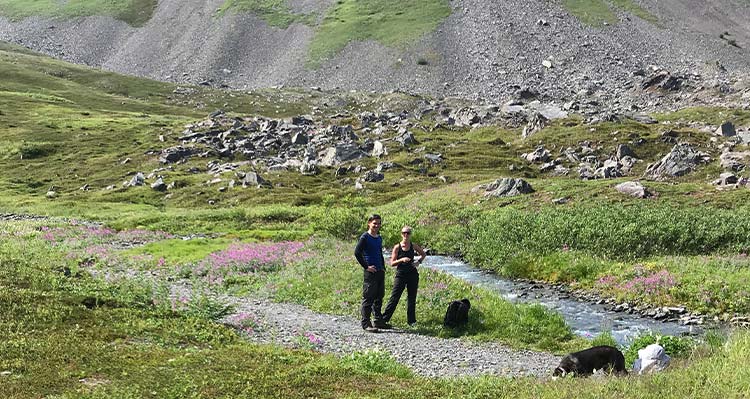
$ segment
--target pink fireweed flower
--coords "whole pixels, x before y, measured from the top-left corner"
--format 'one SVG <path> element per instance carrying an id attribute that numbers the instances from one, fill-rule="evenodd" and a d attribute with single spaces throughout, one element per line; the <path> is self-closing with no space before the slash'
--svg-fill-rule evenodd
<path id="1" fill-rule="evenodd" d="M 644 276 L 637 277 L 625 283 L 621 287 L 621 289 L 637 293 L 656 294 L 667 293 L 669 289 L 676 285 L 676 279 L 666 270 L 661 270 L 661 271 Z"/>
<path id="2" fill-rule="evenodd" d="M 597 284 L 604 285 L 608 285 L 606 286 L 612 285 L 617 281 L 616 277 L 611 275 L 607 275 L 602 277 L 601 277 L 597 280 Z"/>
<path id="3" fill-rule="evenodd" d="M 239 243 L 233 244 L 225 250 L 217 252 L 211 254 L 198 265 L 199 269 L 206 270 L 210 281 L 215 281 L 221 276 L 235 276 L 265 270 L 272 270 L 300 260 L 308 259 L 309 255 L 301 251 L 304 246 L 302 242 L 280 242 L 278 243 Z"/>
<path id="4" fill-rule="evenodd" d="M 323 340 L 312 332 L 309 332 L 309 331 L 304 333 L 304 335 L 312 346 L 319 346 L 323 344 Z"/>
<path id="5" fill-rule="evenodd" d="M 260 326 L 260 319 L 256 315 L 246 312 L 241 312 L 229 318 L 229 323 L 238 326 L 240 330 L 246 333 L 251 334 Z"/>

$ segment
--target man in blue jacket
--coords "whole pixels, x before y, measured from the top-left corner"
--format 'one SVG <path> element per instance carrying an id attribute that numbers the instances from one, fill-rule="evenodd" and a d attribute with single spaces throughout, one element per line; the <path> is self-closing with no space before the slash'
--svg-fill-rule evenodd
<path id="1" fill-rule="evenodd" d="M 374 214 L 368 218 L 368 230 L 361 235 L 355 248 L 354 255 L 364 271 L 362 300 L 361 307 L 361 325 L 364 330 L 370 332 L 377 332 L 379 328 L 384 329 L 392 328 L 389 324 L 383 321 L 381 309 L 384 295 L 385 265 L 383 254 L 382 238 L 379 234 L 382 221 L 380 215 Z M 374 326 L 370 319 L 371 314 L 374 314 Z"/>

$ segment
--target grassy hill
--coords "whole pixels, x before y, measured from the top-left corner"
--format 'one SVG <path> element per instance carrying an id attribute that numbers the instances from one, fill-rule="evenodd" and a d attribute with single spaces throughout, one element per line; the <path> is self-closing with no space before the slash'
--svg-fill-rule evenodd
<path id="1" fill-rule="evenodd" d="M 508 276 L 539 279 L 593 291 L 624 301 L 652 306 L 681 304 L 719 319 L 750 314 L 747 291 L 750 213 L 748 189 L 718 191 L 708 183 L 721 171 L 715 162 L 679 179 L 645 183 L 660 194 L 655 199 L 639 200 L 618 194 L 612 186 L 628 178 L 582 181 L 575 176 L 552 177 L 521 161 L 519 155 L 539 145 L 559 149 L 587 140 L 601 144 L 606 153 L 634 133 L 644 140 L 634 177 L 672 148 L 661 137 L 666 126 L 716 159 L 720 151 L 708 134 L 688 126 L 693 120 L 715 125 L 729 119 L 741 126 L 750 123 L 750 111 L 737 109 L 690 109 L 653 116 L 663 124 L 645 125 L 631 121 L 588 125 L 577 116 L 556 123 L 525 141 L 517 128 L 431 129 L 431 120 L 413 129 L 425 152 L 440 152 L 447 161 L 424 170 L 409 164 L 410 154 L 394 147 L 386 159 L 406 166 L 361 190 L 339 182 L 328 168 L 319 176 L 301 176 L 296 172 L 274 172 L 272 188 L 219 191 L 206 183 L 212 175 L 188 172 L 191 167 L 205 168 L 206 159 L 193 160 L 161 173 L 180 184 L 165 194 L 146 186 L 125 188 L 121 184 L 136 172 L 161 168 L 154 152 L 171 145 L 185 126 L 220 108 L 233 115 L 293 116 L 317 111 L 337 123 L 354 122 L 350 114 L 387 105 L 406 109 L 420 99 L 402 94 L 372 95 L 285 90 L 231 92 L 199 87 L 181 87 L 75 66 L 5 44 L 0 49 L 0 211 L 100 220 L 117 229 L 157 229 L 178 234 L 208 233 L 210 240 L 204 248 L 164 240 L 124 255 L 144 272 L 155 270 L 152 260 L 162 257 L 178 269 L 237 240 L 302 240 L 314 234 L 336 236 L 344 246 L 352 243 L 352 234 L 362 229 L 365 214 L 375 211 L 383 213 L 385 242 L 394 243 L 402 223 L 415 226 L 416 240 L 439 252 L 460 254 L 475 264 Z M 82 249 L 50 246 L 45 222 L 4 222 L 0 238 L 0 306 L 8 310 L 0 316 L 1 347 L 2 397 L 60 396 L 65 397 L 238 397 L 311 397 L 462 397 L 743 397 L 750 389 L 747 333 L 736 332 L 726 341 L 714 335 L 669 373 L 635 379 L 543 382 L 527 379 L 425 379 L 411 376 L 390 359 L 373 353 L 345 360 L 311 352 L 247 344 L 235 331 L 213 322 L 223 309 L 208 301 L 178 311 L 152 303 L 155 288 L 139 280 L 106 283 L 81 272 L 92 261 Z M 339 253 L 326 255 L 323 275 L 310 276 L 310 264 L 268 277 L 278 283 L 277 299 L 296 301 L 317 310 L 351 315 L 353 307 L 337 311 L 330 287 L 357 279 L 353 269 L 342 275 Z M 545 320 L 539 336 L 502 336 L 501 327 L 489 330 L 479 322 L 463 333 L 470 338 L 495 340 L 519 347 L 564 349 L 582 345 L 535 310 L 517 319 L 524 326 Z M 503 199 L 484 199 L 471 188 L 503 176 L 524 177 L 536 188 L 531 195 Z M 238 292 L 258 290 L 258 280 L 237 280 L 222 289 Z M 439 315 L 434 311 L 423 333 L 439 335 Z M 520 328 L 495 313 L 487 313 L 488 322 Z M 81 304 L 88 296 L 103 301 L 91 310 Z M 451 282 L 452 296 L 470 288 Z M 69 245 L 84 245 L 81 237 L 73 235 Z M 554 205 L 555 198 L 569 198 L 568 204 Z M 370 133 L 358 130 L 363 141 Z M 375 160 L 362 161 L 370 169 Z"/>

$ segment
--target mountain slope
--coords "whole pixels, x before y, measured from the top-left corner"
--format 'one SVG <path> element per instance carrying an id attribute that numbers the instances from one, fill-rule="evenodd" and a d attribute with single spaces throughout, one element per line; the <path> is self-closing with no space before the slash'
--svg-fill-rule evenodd
<path id="1" fill-rule="evenodd" d="M 151 19 L 138 28 L 109 16 L 92 16 L 69 20 L 53 19 L 41 16 L 12 20 L 0 19 L 0 38 L 71 61 L 160 80 L 251 88 L 285 85 L 384 91 L 395 89 L 429 94 L 508 99 L 526 85 L 553 99 L 568 100 L 593 94 L 605 102 L 620 100 L 628 107 L 626 99 L 639 96 L 631 76 L 652 65 L 674 74 L 700 75 L 700 80 L 717 86 L 719 81 L 731 85 L 750 72 L 750 17 L 750 4 L 734 0 L 723 0 L 707 3 L 693 0 L 643 1 L 618 0 L 608 4 L 601 0 L 525 1 L 458 0 L 450 2 L 451 12 L 445 19 L 438 7 L 443 0 L 416 0 L 384 3 L 378 8 L 369 1 L 296 0 L 285 3 L 293 15 L 308 16 L 295 23 L 281 23 L 279 15 L 258 11 L 257 4 L 282 2 L 160 0 Z M 387 24 L 404 13 L 411 17 L 394 25 Z M 393 34 L 393 26 L 404 27 L 404 32 Z M 411 25 L 424 26 L 410 33 Z"/>

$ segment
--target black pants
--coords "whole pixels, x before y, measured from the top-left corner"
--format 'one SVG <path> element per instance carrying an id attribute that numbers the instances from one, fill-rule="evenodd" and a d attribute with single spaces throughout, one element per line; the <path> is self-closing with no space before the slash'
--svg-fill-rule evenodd
<path id="1" fill-rule="evenodd" d="M 362 321 L 361 319 L 362 329 L 372 325 L 370 318 L 372 312 L 376 322 L 381 321 L 383 317 L 381 312 L 384 294 L 384 284 L 385 272 L 381 270 L 373 273 L 364 270 L 364 277 L 361 309 Z"/>
<path id="2" fill-rule="evenodd" d="M 406 287 L 407 293 L 407 322 L 412 323 L 416 322 L 416 316 L 415 312 L 417 292 L 419 283 L 419 273 L 415 270 L 405 272 L 397 272 L 394 281 L 394 285 L 383 316 L 384 321 L 388 322 L 394 313 L 399 301 L 404 290 Z"/>

